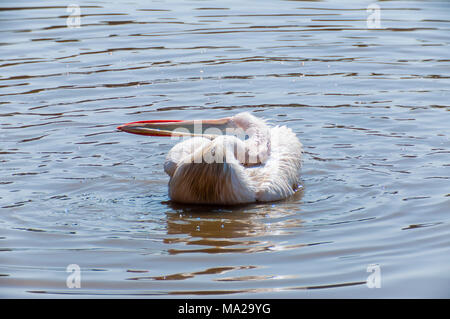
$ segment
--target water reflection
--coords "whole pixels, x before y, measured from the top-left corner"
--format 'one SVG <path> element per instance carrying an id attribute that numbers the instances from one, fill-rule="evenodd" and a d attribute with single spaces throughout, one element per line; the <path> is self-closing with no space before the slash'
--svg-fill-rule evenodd
<path id="1" fill-rule="evenodd" d="M 301 210 L 300 202 L 303 196 L 303 189 L 288 200 L 284 201 L 283 206 L 279 203 L 271 204 L 255 204 L 229 208 L 213 206 L 187 206 L 169 202 L 166 204 L 174 210 L 166 213 L 168 237 L 163 240 L 164 243 L 172 246 L 176 243 L 181 244 L 181 248 L 169 248 L 168 253 L 172 255 L 191 253 L 206 253 L 210 254 L 229 253 L 248 253 L 278 251 L 293 249 L 320 244 L 320 242 L 287 244 L 277 237 L 292 234 L 298 234 L 302 227 Z"/>
<path id="2" fill-rule="evenodd" d="M 165 239 L 165 243 L 170 244 L 175 242 L 182 243 L 189 246 L 194 245 L 202 246 L 201 248 L 185 249 L 169 249 L 169 253 L 174 254 L 194 252 L 220 253 L 229 252 L 252 252 L 276 249 L 283 249 L 270 242 L 257 239 L 266 236 L 284 235 L 301 227 L 302 223 L 300 216 L 301 208 L 298 204 L 303 196 L 303 188 L 287 201 L 281 206 L 279 202 L 271 204 L 255 204 L 228 208 L 213 206 L 190 206 L 177 204 L 169 202 L 167 204 L 173 211 L 166 213 L 167 219 L 167 233 L 170 237 Z"/>
<path id="3" fill-rule="evenodd" d="M 167 236 L 163 239 L 163 243 L 172 247 L 180 247 L 167 249 L 168 255 L 185 255 L 202 253 L 211 254 L 237 254 L 272 253 L 329 243 L 329 242 L 298 243 L 290 244 L 288 240 L 282 240 L 283 236 L 296 235 L 300 232 L 303 224 L 301 217 L 301 202 L 304 195 L 304 190 L 302 187 L 294 196 L 281 202 L 260 204 L 253 204 L 229 207 L 217 206 L 177 204 L 169 201 L 163 203 L 171 210 L 166 212 L 167 230 Z M 244 272 L 261 268 L 261 265 L 251 264 L 242 265 L 213 267 L 201 269 L 194 271 L 178 272 L 155 276 L 149 276 L 148 271 L 129 271 L 133 273 L 143 272 L 143 275 L 129 277 L 127 280 L 175 281 L 191 279 L 206 275 L 217 275 L 214 281 L 221 282 L 256 282 L 260 283 L 269 280 L 292 280 L 299 276 L 294 274 L 282 275 L 278 274 L 250 275 L 232 275 L 236 272 L 240 274 Z M 271 291 L 272 289 L 247 289 L 243 290 L 213 291 L 208 290 L 183 292 L 179 291 L 171 291 L 170 294 L 227 294 L 243 292 L 254 292 Z M 320 287 L 291 287 L 287 289 L 307 289 Z M 220 276 L 229 272 L 231 276 Z"/>

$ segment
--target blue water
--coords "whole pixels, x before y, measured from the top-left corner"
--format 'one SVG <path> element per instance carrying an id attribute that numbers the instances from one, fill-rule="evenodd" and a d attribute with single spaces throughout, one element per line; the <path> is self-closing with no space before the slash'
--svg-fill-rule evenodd
<path id="1" fill-rule="evenodd" d="M 380 1 L 380 28 L 368 28 L 368 1 L 210 1 L 80 1 L 80 28 L 69 28 L 75 11 L 68 12 L 66 2 L 2 1 L 0 13 L 0 296 L 33 298 L 88 296 L 175 297 L 365 298 L 450 297 L 450 272 L 450 153 L 449 106 L 450 69 L 449 2 L 430 1 Z M 168 179 L 163 170 L 164 157 L 175 142 L 166 138 L 136 136 L 116 131 L 115 126 L 132 120 L 218 118 L 232 115 L 246 110 L 275 124 L 290 126 L 305 145 L 301 193 L 282 202 L 232 207 L 187 206 L 171 203 L 166 192 Z M 80 288 L 67 287 L 68 264 L 80 265 Z M 379 276 L 379 288 L 369 288 L 374 275 Z"/>

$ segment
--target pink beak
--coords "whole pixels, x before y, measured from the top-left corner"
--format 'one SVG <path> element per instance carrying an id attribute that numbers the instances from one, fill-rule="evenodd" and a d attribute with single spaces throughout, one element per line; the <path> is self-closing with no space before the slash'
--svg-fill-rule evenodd
<path id="1" fill-rule="evenodd" d="M 117 129 L 125 132 L 142 135 L 153 136 L 202 136 L 208 138 L 214 138 L 220 134 L 205 134 L 204 131 L 211 128 L 218 129 L 223 133 L 228 126 L 229 128 L 230 118 L 221 118 L 223 119 L 207 120 L 154 120 L 131 122 L 118 126 Z"/>

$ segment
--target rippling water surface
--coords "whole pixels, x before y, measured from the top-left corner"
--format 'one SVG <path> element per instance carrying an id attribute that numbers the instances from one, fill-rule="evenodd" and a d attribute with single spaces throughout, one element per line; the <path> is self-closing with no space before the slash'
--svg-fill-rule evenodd
<path id="1" fill-rule="evenodd" d="M 368 28 L 368 1 L 80 1 L 80 28 L 68 28 L 75 20 L 64 1 L 17 1 L 2 1 L 0 8 L 0 289 L 1 297 L 184 296 L 300 298 L 310 297 L 450 297 L 450 36 L 449 1 L 379 1 L 381 28 Z M 281 202 L 229 208 L 174 205 L 169 201 L 162 161 L 174 142 L 166 138 L 144 137 L 117 132 L 115 126 L 126 122 L 153 119 L 219 118 L 240 112 L 247 111 L 293 129 L 304 144 L 303 190 L 297 196 Z M 81 288 L 67 288 L 67 265 L 76 263 L 81 269 Z M 381 288 L 368 288 L 367 277 L 379 274 Z"/>

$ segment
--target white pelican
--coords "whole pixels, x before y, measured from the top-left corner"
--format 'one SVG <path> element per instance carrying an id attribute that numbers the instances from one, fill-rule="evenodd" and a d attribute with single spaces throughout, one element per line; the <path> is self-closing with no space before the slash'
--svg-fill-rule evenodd
<path id="1" fill-rule="evenodd" d="M 290 128 L 283 126 L 271 127 L 264 121 L 248 113 L 244 112 L 231 117 L 215 120 L 187 121 L 144 121 L 128 123 L 117 127 L 122 131 L 142 135 L 177 136 L 190 137 L 175 145 L 169 152 L 164 165 L 165 172 L 170 176 L 169 187 L 169 197 L 175 202 L 197 204 L 213 204 L 228 205 L 281 200 L 294 194 L 298 188 L 302 154 L 302 144 Z M 246 134 L 222 135 L 224 129 L 228 133 L 230 128 L 235 132 L 242 132 Z M 194 127 L 194 134 L 186 129 Z M 215 132 L 207 135 L 207 130 Z"/>

